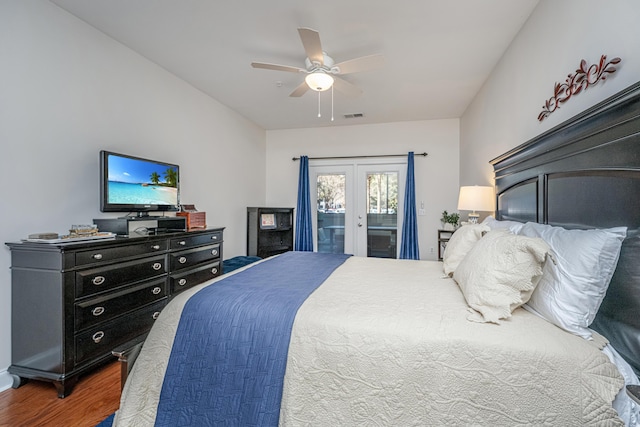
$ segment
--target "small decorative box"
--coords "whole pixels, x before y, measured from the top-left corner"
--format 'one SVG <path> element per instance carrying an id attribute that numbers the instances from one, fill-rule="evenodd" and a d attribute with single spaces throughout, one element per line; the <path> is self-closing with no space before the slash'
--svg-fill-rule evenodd
<path id="1" fill-rule="evenodd" d="M 177 212 L 175 216 L 181 216 L 186 218 L 186 223 L 187 229 L 202 228 L 206 228 L 206 212 L 202 212 L 198 211 L 194 212 L 188 212 L 182 211 L 184 212 Z"/>

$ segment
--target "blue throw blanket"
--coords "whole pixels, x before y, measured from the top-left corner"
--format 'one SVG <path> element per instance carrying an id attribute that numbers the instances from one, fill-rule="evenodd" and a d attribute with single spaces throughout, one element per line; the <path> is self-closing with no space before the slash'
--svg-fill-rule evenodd
<path id="1" fill-rule="evenodd" d="M 162 388 L 156 420 L 156 426 L 198 425 L 277 426 L 291 329 L 298 309 L 306 299 L 350 255 L 303 252 L 289 252 L 240 272 L 203 289 L 192 296 L 186 304 L 179 324 Z"/>

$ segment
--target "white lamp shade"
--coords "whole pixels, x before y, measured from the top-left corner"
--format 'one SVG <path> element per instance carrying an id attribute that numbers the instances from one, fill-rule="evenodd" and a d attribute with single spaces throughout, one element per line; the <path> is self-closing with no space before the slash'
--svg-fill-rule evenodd
<path id="1" fill-rule="evenodd" d="M 317 91 L 325 91 L 329 89 L 333 84 L 334 80 L 332 76 L 323 72 L 315 72 L 308 74 L 305 78 L 305 80 L 310 89 Z"/>
<path id="2" fill-rule="evenodd" d="M 458 204 L 458 210 L 477 211 L 494 211 L 494 191 L 492 186 L 462 186 L 460 189 Z"/>

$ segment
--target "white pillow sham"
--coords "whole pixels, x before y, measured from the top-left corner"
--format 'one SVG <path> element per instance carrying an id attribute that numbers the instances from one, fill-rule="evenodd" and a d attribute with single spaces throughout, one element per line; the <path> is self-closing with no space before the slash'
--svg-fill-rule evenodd
<path id="1" fill-rule="evenodd" d="M 458 265 L 464 258 L 469 251 L 482 236 L 482 234 L 491 230 L 488 226 L 481 224 L 471 224 L 469 225 L 464 225 L 454 232 L 447 243 L 443 256 L 443 265 L 444 273 L 450 276 L 453 274 Z"/>
<path id="2" fill-rule="evenodd" d="M 606 229 L 570 230 L 559 227 L 529 222 L 522 227 L 518 234 L 533 237 L 539 237 L 546 241 L 551 248 L 553 260 L 549 259 L 544 266 L 543 276 L 525 308 L 561 328 L 586 339 L 591 339 L 592 333 L 587 327 L 592 323 L 601 304 L 618 261 L 621 245 L 626 235 L 626 227 L 621 227 Z"/>
<path id="3" fill-rule="evenodd" d="M 515 234 L 517 234 L 524 224 L 520 222 L 515 221 L 503 220 L 496 220 L 493 216 L 489 216 L 484 219 L 482 223 L 488 226 L 491 230 L 506 229 L 510 231 Z"/>
<path id="4" fill-rule="evenodd" d="M 489 232 L 477 242 L 460 263 L 452 276 L 462 291 L 469 306 L 478 312 L 470 315 L 468 319 L 473 321 L 499 323 L 500 319 L 510 318 L 513 310 L 528 301 L 541 277 L 546 256 L 551 249 L 542 239 L 515 235 L 506 230 L 495 230 Z"/>

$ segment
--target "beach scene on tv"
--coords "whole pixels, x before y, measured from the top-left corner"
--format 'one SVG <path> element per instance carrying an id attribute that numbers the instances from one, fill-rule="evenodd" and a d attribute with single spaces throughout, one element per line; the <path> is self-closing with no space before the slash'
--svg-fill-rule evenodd
<path id="1" fill-rule="evenodd" d="M 162 164 L 142 160 L 110 155 L 108 159 L 108 202 L 115 204 L 145 204 L 178 205 L 178 172 L 176 167 L 172 167 Z"/>

